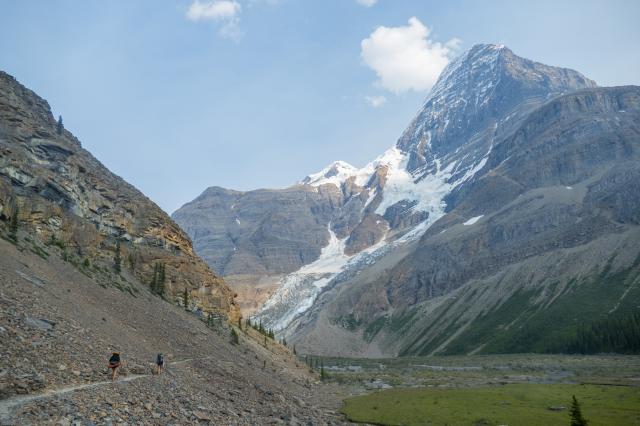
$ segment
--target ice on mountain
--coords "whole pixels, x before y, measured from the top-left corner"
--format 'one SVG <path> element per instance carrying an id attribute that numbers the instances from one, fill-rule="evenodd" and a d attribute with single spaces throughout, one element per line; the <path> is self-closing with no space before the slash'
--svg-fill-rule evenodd
<path id="1" fill-rule="evenodd" d="M 465 226 L 469 226 L 474 224 L 480 220 L 484 215 L 480 215 L 480 216 L 473 217 L 462 224 Z"/>
<path id="2" fill-rule="evenodd" d="M 503 45 L 480 45 L 473 48 L 449 64 L 442 73 L 413 122 L 402 137 L 409 138 L 408 147 L 399 143 L 360 169 L 342 161 L 336 161 L 317 173 L 309 175 L 300 183 L 316 187 L 330 183 L 339 188 L 350 178 L 354 183 L 369 190 L 366 207 L 378 196 L 381 200 L 374 213 L 384 216 L 388 208 L 400 202 L 410 203 L 413 212 L 428 212 L 427 219 L 407 230 L 398 238 L 390 238 L 386 235 L 374 245 L 352 256 L 345 256 L 344 249 L 347 238 L 339 240 L 329 226 L 330 240 L 317 260 L 284 277 L 279 288 L 266 303 L 258 315 L 268 326 L 277 330 L 284 330 L 298 317 L 312 307 L 314 302 L 327 285 L 341 283 L 358 274 L 366 267 L 397 247 L 420 238 L 431 225 L 445 214 L 446 205 L 444 199 L 453 190 L 474 178 L 486 165 L 493 146 L 460 151 L 462 146 L 457 143 L 447 151 L 435 152 L 432 143 L 437 135 L 457 129 L 466 124 L 464 110 L 484 105 L 491 97 L 500 78 L 496 68 Z M 409 167 L 411 155 L 417 154 L 410 149 L 419 145 L 428 158 L 424 163 Z M 379 181 L 372 179 L 377 172 L 386 176 L 380 188 Z M 477 216 L 463 223 L 468 226 L 477 222 L 483 216 Z"/>
<path id="3" fill-rule="evenodd" d="M 317 296 L 326 285 L 330 282 L 332 278 L 340 272 L 352 256 L 348 256 L 344 254 L 346 238 L 339 240 L 329 224 L 328 231 L 330 236 L 328 244 L 322 249 L 319 258 L 315 261 L 284 277 L 275 293 L 270 297 L 256 317 L 262 319 L 266 326 L 277 331 L 284 329 L 293 319 L 311 307 Z"/>
<path id="4" fill-rule="evenodd" d="M 357 168 L 343 161 L 336 161 L 331 164 L 319 172 L 309 175 L 300 183 L 316 186 L 327 184 L 333 184 L 339 187 L 350 177 L 354 175 L 358 170 Z"/>

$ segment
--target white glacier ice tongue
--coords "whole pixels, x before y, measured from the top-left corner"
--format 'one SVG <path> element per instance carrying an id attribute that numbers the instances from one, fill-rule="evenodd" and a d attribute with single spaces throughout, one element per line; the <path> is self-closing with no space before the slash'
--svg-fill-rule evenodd
<path id="1" fill-rule="evenodd" d="M 418 238 L 427 230 L 429 226 L 445 214 L 446 205 L 443 198 L 454 188 L 472 177 L 486 163 L 486 156 L 480 160 L 478 164 L 456 181 L 450 182 L 456 163 L 452 162 L 443 169 L 438 168 L 434 173 L 417 180 L 406 170 L 407 155 L 394 146 L 362 169 L 353 169 L 352 173 L 363 185 L 379 167 L 387 167 L 387 180 L 382 192 L 382 200 L 375 213 L 383 215 L 387 208 L 403 200 L 416 202 L 412 210 L 429 212 L 427 219 L 407 231 L 401 238 L 391 241 L 383 239 L 377 244 L 351 256 L 343 254 L 348 236 L 340 241 L 328 224 L 329 242 L 322 250 L 318 259 L 281 279 L 279 287 L 253 318 L 262 322 L 264 326 L 277 332 L 282 332 L 298 317 L 308 310 L 325 287 L 342 274 L 348 274 L 350 270 L 355 271 L 373 262 L 399 244 L 405 244 Z M 320 184 L 333 183 L 326 181 Z"/>
<path id="2" fill-rule="evenodd" d="M 323 248 L 317 260 L 304 266 L 297 271 L 287 275 L 280 281 L 280 286 L 263 306 L 259 314 L 254 317 L 262 321 L 264 326 L 277 331 L 284 329 L 295 317 L 310 308 L 315 299 L 322 289 L 330 282 L 333 277 L 339 273 L 350 258 L 344 252 L 346 239 L 339 240 L 329 225 L 328 230 L 330 236 L 328 245 Z"/>

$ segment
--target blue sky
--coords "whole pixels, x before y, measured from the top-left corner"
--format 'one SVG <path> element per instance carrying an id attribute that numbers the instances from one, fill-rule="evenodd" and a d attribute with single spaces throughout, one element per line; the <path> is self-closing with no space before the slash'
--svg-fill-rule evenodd
<path id="1" fill-rule="evenodd" d="M 264 187 L 284 187 L 340 158 L 360 167 L 391 146 L 414 115 L 443 63 L 475 43 L 504 43 L 519 55 L 550 64 L 574 68 L 603 85 L 640 84 L 640 1 L 505 1 L 347 0 L 175 0 L 100 1 L 0 0 L 0 67 L 49 101 L 55 114 L 62 114 L 66 127 L 104 164 L 140 189 L 169 213 L 213 185 L 243 190 Z"/>

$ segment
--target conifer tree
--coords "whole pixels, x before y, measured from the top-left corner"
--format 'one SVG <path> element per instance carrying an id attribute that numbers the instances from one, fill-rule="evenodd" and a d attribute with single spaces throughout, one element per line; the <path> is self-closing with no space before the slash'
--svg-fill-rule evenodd
<path id="1" fill-rule="evenodd" d="M 297 355 L 297 353 L 295 345 L 293 347 L 293 354 L 296 355 Z"/>
<path id="2" fill-rule="evenodd" d="M 163 296 L 165 292 L 165 264 L 163 263 L 159 265 L 158 266 L 158 278 L 156 286 L 156 293 L 161 296 Z"/>
<path id="3" fill-rule="evenodd" d="M 64 128 L 63 123 L 62 117 L 60 114 L 57 123 L 57 134 L 60 135 L 62 134 Z"/>
<path id="4" fill-rule="evenodd" d="M 189 296 L 187 288 L 185 287 L 183 294 L 183 301 L 185 309 L 185 310 L 189 310 Z"/>
<path id="5" fill-rule="evenodd" d="M 19 226 L 19 207 L 16 205 L 14 205 L 13 212 L 10 223 L 9 228 L 9 237 L 12 241 L 17 242 L 18 240 L 17 233 Z"/>
<path id="6" fill-rule="evenodd" d="M 240 330 L 241 332 L 242 330 L 242 318 L 241 315 L 238 319 L 238 327 Z"/>
<path id="7" fill-rule="evenodd" d="M 325 373 L 323 362 L 321 362 L 320 367 L 320 377 L 323 382 L 327 377 L 326 372 Z"/>
<path id="8" fill-rule="evenodd" d="M 571 421 L 569 426 L 588 426 L 588 421 L 584 418 L 582 414 L 580 405 L 574 394 L 572 398 L 572 403 L 569 412 Z"/>
<path id="9" fill-rule="evenodd" d="M 157 293 L 158 283 L 158 265 L 154 263 L 154 270 L 152 279 L 150 283 L 150 288 L 152 293 L 156 294 Z"/>
<path id="10" fill-rule="evenodd" d="M 118 240 L 117 239 L 116 243 L 114 259 L 114 271 L 118 274 L 122 273 L 121 272 L 121 252 L 120 241 Z"/>
<path id="11" fill-rule="evenodd" d="M 231 338 L 231 343 L 235 345 L 238 345 L 239 343 L 239 337 L 236 331 L 235 332 L 235 328 L 231 327 L 231 334 L 230 332 Z"/>
<path id="12" fill-rule="evenodd" d="M 135 270 L 137 260 L 136 255 L 134 252 L 130 252 L 127 259 L 129 266 L 129 268 L 133 273 Z"/>

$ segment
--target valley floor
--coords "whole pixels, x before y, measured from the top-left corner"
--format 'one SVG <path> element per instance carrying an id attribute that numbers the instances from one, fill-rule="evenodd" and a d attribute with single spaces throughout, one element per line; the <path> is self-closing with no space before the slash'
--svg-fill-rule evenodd
<path id="1" fill-rule="evenodd" d="M 581 411 L 591 426 L 606 425 L 614 426 L 637 425 L 640 421 L 640 389 L 636 387 L 589 385 L 543 384 L 513 384 L 509 385 L 474 388 L 463 388 L 393 389 L 347 400 L 344 410 L 350 420 L 389 425 L 474 425 L 561 426 L 570 424 L 569 408 L 574 394 L 582 407 Z"/>
<path id="2" fill-rule="evenodd" d="M 390 425 L 543 425 L 565 425 L 569 423 L 569 410 L 572 395 L 576 396 L 590 425 L 640 425 L 640 356 L 621 356 L 615 355 L 587 356 L 520 354 L 506 355 L 433 357 L 414 357 L 387 359 L 360 359 L 328 358 L 322 359 L 330 382 L 339 383 L 355 396 L 346 400 L 343 412 L 353 421 Z"/>
<path id="3" fill-rule="evenodd" d="M 125 286 L 101 286 L 86 273 L 54 255 L 55 248 L 45 247 L 50 255 L 32 247 L 24 240 L 18 247 L 0 239 L 0 423 L 4 425 L 41 424 L 261 424 L 324 425 L 345 423 L 344 417 L 336 411 L 344 396 L 337 385 L 320 385 L 318 378 L 280 346 L 240 333 L 240 345 L 230 344 L 230 329 L 224 324 L 212 329 L 195 316 L 149 293 L 144 285 L 134 281 L 123 272 Z M 124 364 L 119 380 L 112 384 L 106 370 L 107 359 L 113 350 L 121 351 Z M 152 363 L 158 351 L 164 353 L 167 361 L 166 372 L 160 376 L 152 375 Z"/>

